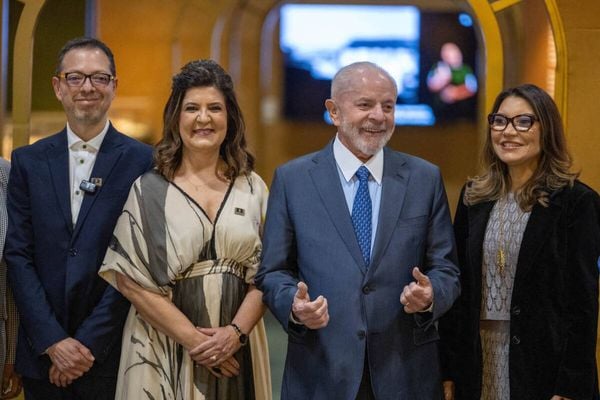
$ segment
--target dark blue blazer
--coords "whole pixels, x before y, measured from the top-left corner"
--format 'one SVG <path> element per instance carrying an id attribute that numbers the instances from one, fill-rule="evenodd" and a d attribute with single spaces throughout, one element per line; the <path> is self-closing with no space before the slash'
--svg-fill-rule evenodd
<path id="1" fill-rule="evenodd" d="M 8 211 L 9 221 L 5 255 L 8 266 L 8 275 L 20 316 L 16 366 L 19 373 L 30 378 L 47 379 L 51 359 L 42 353 L 53 344 L 68 337 L 74 337 L 91 350 L 96 360 L 89 374 L 100 376 L 115 376 L 118 369 L 122 330 L 130 303 L 97 275 L 116 222 L 133 181 L 152 166 L 152 148 L 120 133 L 111 124 L 99 150 L 91 177 L 102 178 L 102 185 L 92 194 L 86 192 L 75 227 L 72 223 L 69 182 L 69 158 L 66 129 L 59 133 L 14 151 L 8 189 Z"/>
<path id="2" fill-rule="evenodd" d="M 346 203 L 330 143 L 324 150 L 290 162 L 276 170 L 271 189 L 265 225 L 263 257 L 256 281 L 258 286 L 264 293 L 264 300 L 288 333 L 288 348 L 282 387 L 282 399 L 315 400 L 319 399 L 354 400 L 360 385 L 366 352 L 368 356 L 373 389 L 377 399 L 392 399 L 429 400 L 441 398 L 441 384 L 438 350 L 438 332 L 434 321 L 450 307 L 459 293 L 458 269 L 455 262 L 454 237 L 444 189 L 438 168 L 423 160 L 385 148 L 380 212 L 371 263 L 368 269 L 364 264 Z M 330 320 L 327 327 L 317 330 L 310 330 L 290 322 L 289 317 L 298 279 L 306 282 L 312 300 L 321 294 L 327 298 Z M 434 312 L 412 315 L 406 314 L 400 302 L 400 296 L 404 286 L 415 280 L 411 274 L 414 266 L 419 266 L 430 277 L 434 290 Z"/>

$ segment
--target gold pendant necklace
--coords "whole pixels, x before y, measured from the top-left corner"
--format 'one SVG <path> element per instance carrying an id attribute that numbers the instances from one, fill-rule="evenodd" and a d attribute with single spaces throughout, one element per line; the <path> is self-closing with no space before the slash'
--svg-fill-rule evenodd
<path id="1" fill-rule="evenodd" d="M 504 234 L 504 229 L 503 225 L 504 221 L 504 214 L 506 206 L 508 199 L 505 199 L 500 212 L 499 225 L 500 230 L 499 235 L 499 241 L 497 250 L 496 255 L 496 265 L 500 274 L 502 275 L 506 266 L 506 255 L 504 247 L 505 247 Z"/>
<path id="2" fill-rule="evenodd" d="M 496 264 L 500 274 L 503 274 L 506 263 L 505 254 L 503 247 L 499 247 L 497 251 L 496 258 Z"/>

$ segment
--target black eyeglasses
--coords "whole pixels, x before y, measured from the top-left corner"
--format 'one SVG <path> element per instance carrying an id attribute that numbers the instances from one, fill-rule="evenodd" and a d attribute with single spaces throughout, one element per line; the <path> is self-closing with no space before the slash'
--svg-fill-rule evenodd
<path id="1" fill-rule="evenodd" d="M 499 113 L 493 113 L 488 115 L 488 122 L 492 130 L 497 131 L 504 131 L 508 125 L 509 121 L 512 124 L 516 131 L 522 132 L 526 132 L 530 130 L 536 121 L 540 121 L 535 115 L 529 114 L 523 114 L 517 115 L 511 118 Z"/>
<path id="2" fill-rule="evenodd" d="M 107 73 L 100 73 L 86 74 L 79 72 L 70 72 L 68 73 L 63 73 L 56 75 L 60 78 L 64 78 L 68 86 L 73 87 L 78 87 L 82 86 L 85 82 L 85 80 L 89 78 L 92 85 L 96 87 L 106 87 L 109 83 L 115 79 L 115 77 Z"/>

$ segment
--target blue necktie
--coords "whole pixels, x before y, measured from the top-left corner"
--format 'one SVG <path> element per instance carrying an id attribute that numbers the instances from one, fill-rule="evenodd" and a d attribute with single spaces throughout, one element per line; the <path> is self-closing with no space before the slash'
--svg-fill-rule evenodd
<path id="1" fill-rule="evenodd" d="M 371 222 L 372 224 L 372 208 L 368 185 L 368 179 L 370 175 L 369 171 L 364 165 L 357 170 L 356 175 L 359 181 L 359 186 L 355 196 L 352 211 L 352 222 L 361 252 L 366 266 L 368 267 L 370 260 L 371 237 L 372 231 Z"/>

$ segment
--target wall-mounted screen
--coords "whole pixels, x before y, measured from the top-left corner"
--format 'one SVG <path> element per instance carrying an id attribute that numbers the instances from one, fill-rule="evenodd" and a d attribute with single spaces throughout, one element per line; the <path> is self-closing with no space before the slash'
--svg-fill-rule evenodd
<path id="1" fill-rule="evenodd" d="M 413 6 L 300 4 L 285 4 L 280 9 L 280 44 L 284 60 L 284 115 L 289 120 L 328 120 L 323 101 L 329 97 L 331 81 L 336 71 L 344 66 L 357 61 L 371 61 L 385 68 L 394 77 L 399 90 L 396 108 L 396 125 L 433 125 L 438 122 L 462 118 L 473 119 L 475 115 L 478 84 L 475 65 L 477 46 L 472 20 L 467 14 L 426 12 Z"/>

